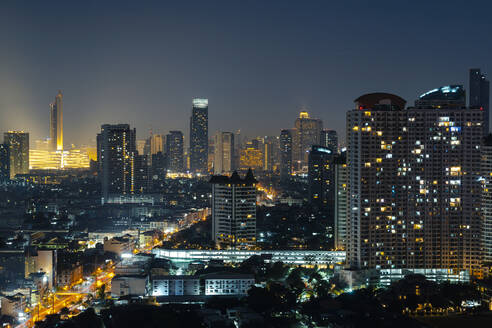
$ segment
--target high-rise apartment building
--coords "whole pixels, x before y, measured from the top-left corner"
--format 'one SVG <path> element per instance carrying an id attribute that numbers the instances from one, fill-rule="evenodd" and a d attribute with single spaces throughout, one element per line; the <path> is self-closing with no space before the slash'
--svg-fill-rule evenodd
<path id="1" fill-rule="evenodd" d="M 329 149 L 334 153 L 338 153 L 338 141 L 337 132 L 334 130 L 323 129 L 321 132 L 320 139 L 320 145 Z"/>
<path id="2" fill-rule="evenodd" d="M 97 135 L 98 149 L 99 172 L 102 189 L 102 194 L 103 200 L 108 200 L 111 195 L 124 195 L 133 194 L 136 190 L 134 170 L 136 151 L 136 129 L 131 129 L 128 124 L 105 124 L 101 126 L 101 132 Z"/>
<path id="3" fill-rule="evenodd" d="M 10 163 L 10 178 L 12 179 L 18 174 L 29 174 L 29 133 L 21 131 L 10 131 L 4 133 L 4 144 L 9 145 Z"/>
<path id="4" fill-rule="evenodd" d="M 10 180 L 10 156 L 9 145 L 5 144 L 0 144 L 0 182 L 5 182 L 9 180 Z"/>
<path id="5" fill-rule="evenodd" d="M 174 173 L 185 172 L 184 163 L 184 139 L 182 131 L 171 131 L 166 137 L 166 151 L 168 159 L 168 169 Z"/>
<path id="6" fill-rule="evenodd" d="M 293 142 L 291 130 L 283 129 L 280 135 L 280 174 L 282 179 L 288 178 L 292 172 L 292 154 Z"/>
<path id="7" fill-rule="evenodd" d="M 469 84 L 469 106 L 473 108 L 481 108 L 484 113 L 484 127 L 483 125 L 484 135 L 487 135 L 489 132 L 489 127 L 490 97 L 490 84 L 485 75 L 481 73 L 480 69 L 470 69 Z"/>
<path id="8" fill-rule="evenodd" d="M 212 176 L 210 182 L 212 185 L 212 237 L 218 248 L 231 248 L 236 249 L 252 247 L 256 242 L 256 181 L 250 169 L 243 180 L 236 171 L 230 177 L 226 176 L 216 175 Z"/>
<path id="9" fill-rule="evenodd" d="M 63 94 L 60 90 L 55 98 L 54 102 L 50 103 L 50 136 L 51 150 L 54 151 L 58 150 L 61 151 L 63 150 Z"/>
<path id="10" fill-rule="evenodd" d="M 484 138 L 481 148 L 481 155 L 482 195 L 481 199 L 482 213 L 482 238 L 483 258 L 483 262 L 488 263 L 492 263 L 492 135 L 489 135 Z"/>
<path id="11" fill-rule="evenodd" d="M 347 204 L 347 195 L 349 179 L 348 168 L 346 162 L 346 151 L 343 151 L 334 158 L 335 174 L 335 207 L 334 216 L 335 244 L 335 249 L 346 249 L 347 235 L 347 215 L 348 211 Z"/>
<path id="12" fill-rule="evenodd" d="M 482 134 L 483 111 L 479 110 L 465 107 L 465 92 L 461 86 L 446 86 L 423 93 L 415 103 L 415 107 L 405 109 L 405 100 L 395 95 L 382 93 L 367 94 L 355 100 L 356 108 L 347 113 L 347 164 L 349 168 L 349 205 L 347 256 L 348 264 L 354 268 L 370 269 L 397 268 L 437 268 L 473 271 L 479 267 L 480 259 L 480 145 Z"/>
<path id="13" fill-rule="evenodd" d="M 301 111 L 299 116 L 295 122 L 295 136 L 293 136 L 293 160 L 296 170 L 299 170 L 306 166 L 308 161 L 308 155 L 309 151 L 313 145 L 320 145 L 321 132 L 323 128 L 323 122 L 319 119 L 311 118 L 308 112 L 304 111 Z"/>
<path id="14" fill-rule="evenodd" d="M 194 173 L 206 173 L 208 170 L 208 99 L 194 98 L 193 101 L 192 114 L 190 120 L 190 171 Z"/>
<path id="15" fill-rule="evenodd" d="M 214 170 L 214 174 L 221 174 L 234 171 L 234 133 L 230 132 L 222 132 L 218 131 L 214 137 L 214 163 L 213 168 Z"/>
<path id="16" fill-rule="evenodd" d="M 320 146 L 312 146 L 312 147 L 309 153 L 308 166 L 308 176 L 309 198 L 310 203 L 319 210 L 322 210 L 329 214 L 329 217 L 333 218 L 335 193 L 334 158 L 334 153 L 328 148 Z"/>

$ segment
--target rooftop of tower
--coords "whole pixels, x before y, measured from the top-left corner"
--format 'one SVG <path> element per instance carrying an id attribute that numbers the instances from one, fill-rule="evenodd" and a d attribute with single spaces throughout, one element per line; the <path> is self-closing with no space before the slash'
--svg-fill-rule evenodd
<path id="1" fill-rule="evenodd" d="M 388 93 L 376 92 L 378 93 L 371 93 L 363 95 L 354 100 L 358 109 L 362 110 L 364 109 L 385 108 L 393 110 L 400 110 L 405 108 L 406 100 L 396 95 Z"/>

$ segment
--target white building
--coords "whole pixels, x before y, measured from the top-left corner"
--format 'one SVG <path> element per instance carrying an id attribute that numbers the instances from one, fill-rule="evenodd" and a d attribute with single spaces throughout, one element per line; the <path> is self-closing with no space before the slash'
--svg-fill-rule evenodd
<path id="1" fill-rule="evenodd" d="M 248 290 L 255 284 L 254 275 L 242 274 L 218 273 L 203 276 L 205 283 L 205 295 L 209 296 L 222 295 L 238 296 L 247 295 Z"/>
<path id="2" fill-rule="evenodd" d="M 121 256 L 123 254 L 132 254 L 133 251 L 135 247 L 135 243 L 133 239 L 128 236 L 124 236 L 122 237 L 115 237 L 111 239 L 107 240 L 104 241 L 104 251 L 106 252 L 110 252 L 115 253 Z"/>
<path id="3" fill-rule="evenodd" d="M 148 289 L 148 285 L 149 281 L 147 275 L 124 275 L 126 276 L 117 275 L 112 279 L 111 284 L 111 297 L 134 296 L 142 296 L 147 295 Z"/>
<path id="4" fill-rule="evenodd" d="M 164 276 L 157 276 L 152 278 L 151 296 L 171 296 L 176 295 L 180 296 L 185 295 L 189 296 L 192 295 L 200 295 L 200 278 L 193 276 L 170 276 L 168 275 Z"/>
<path id="5" fill-rule="evenodd" d="M 17 320 L 22 321 L 26 318 L 25 312 L 24 312 L 27 307 L 27 300 L 25 296 L 21 294 L 17 294 L 13 296 L 5 296 L 1 297 L 1 314 L 11 316 Z"/>
<path id="6" fill-rule="evenodd" d="M 221 174 L 225 173 L 230 172 L 234 169 L 234 133 L 230 132 L 222 132 L 218 131 L 214 136 L 214 174 Z"/>

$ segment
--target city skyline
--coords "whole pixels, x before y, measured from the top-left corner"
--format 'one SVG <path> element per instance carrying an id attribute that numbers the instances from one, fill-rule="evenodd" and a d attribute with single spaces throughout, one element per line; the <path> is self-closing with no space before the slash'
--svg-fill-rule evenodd
<path id="1" fill-rule="evenodd" d="M 5 131 L 10 129 L 30 131 L 31 140 L 47 138 L 48 124 L 42 118 L 55 90 L 64 89 L 65 143 L 95 144 L 95 136 L 102 123 L 129 123 L 137 129 L 139 139 L 148 136 L 150 127 L 156 133 L 164 134 L 171 130 L 180 130 L 188 137 L 189 101 L 194 97 L 210 98 L 210 136 L 218 130 L 241 131 L 249 135 L 278 135 L 280 130 L 291 126 L 292 117 L 296 117 L 301 108 L 306 107 L 312 116 L 322 119 L 327 129 L 336 129 L 343 141 L 344 135 L 342 113 L 349 109 L 354 98 L 367 92 L 384 91 L 400 95 L 411 103 L 420 93 L 440 85 L 464 84 L 468 92 L 468 68 L 479 68 L 488 75 L 492 70 L 487 54 L 492 46 L 485 41 L 488 23 L 486 5 L 479 11 L 441 2 L 426 5 L 427 11 L 421 12 L 419 4 L 402 4 L 382 3 L 367 9 L 368 4 L 359 3 L 356 11 L 317 2 L 302 7 L 296 4 L 258 3 L 194 5 L 167 5 L 153 3 L 149 5 L 126 4 L 114 9 L 110 4 L 98 5 L 98 12 L 72 4 L 35 4 L 28 10 L 21 11 L 16 5 L 2 4 L 3 24 L 15 21 L 25 23 L 10 35 L 1 34 L 0 38 L 10 51 L 1 55 L 0 59 L 8 64 L 2 71 L 0 98 L 0 128 Z M 134 13 L 140 24 L 115 34 L 115 27 Z M 203 14 L 215 18 L 219 24 L 193 22 L 196 15 Z M 418 14 L 419 25 L 391 23 L 411 19 Z M 51 21 L 41 20 L 44 12 L 64 19 Z M 388 51 L 379 51 L 379 45 L 392 40 Z M 232 25 L 229 31 L 216 30 L 220 23 Z M 194 61 L 187 53 L 199 50 L 202 54 Z M 302 28 L 294 29 L 287 23 L 296 20 Z M 361 23 L 366 14 L 372 17 L 369 25 Z M 464 26 L 459 29 L 453 28 L 457 17 Z M 438 8 L 441 16 L 435 18 L 432 11 Z M 110 12 L 112 19 L 106 20 L 101 17 Z M 478 43 L 481 51 L 471 51 Z M 434 54 L 438 48 L 440 54 L 438 61 Z M 460 50 L 455 50 L 455 43 L 461 44 Z M 52 44 L 47 52 L 43 44 Z M 440 44 L 434 42 L 439 33 Z M 54 38 L 63 40 L 58 46 Z M 7 114 L 16 112 L 15 118 Z"/>

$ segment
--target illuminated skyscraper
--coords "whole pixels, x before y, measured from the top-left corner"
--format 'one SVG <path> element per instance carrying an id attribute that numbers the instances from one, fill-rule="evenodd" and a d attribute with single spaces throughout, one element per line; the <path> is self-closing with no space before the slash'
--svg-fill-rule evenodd
<path id="1" fill-rule="evenodd" d="M 0 182 L 4 182 L 10 180 L 10 155 L 9 146 L 6 144 L 0 144 Z"/>
<path id="2" fill-rule="evenodd" d="M 334 153 L 338 153 L 338 140 L 337 133 L 335 130 L 331 130 L 323 129 L 321 132 L 320 141 L 320 145 L 329 149 Z"/>
<path id="3" fill-rule="evenodd" d="M 29 174 L 29 133 L 21 131 L 10 131 L 5 133 L 4 134 L 4 144 L 7 144 L 9 146 L 10 158 L 10 178 L 12 179 L 18 174 Z"/>
<path id="4" fill-rule="evenodd" d="M 489 132 L 489 117 L 490 105 L 489 101 L 490 95 L 490 84 L 485 75 L 481 73 L 480 69 L 470 69 L 469 92 L 469 106 L 473 108 L 481 108 L 484 112 L 484 135 L 487 135 Z"/>
<path id="5" fill-rule="evenodd" d="M 234 133 L 230 132 L 222 132 L 218 131 L 214 137 L 214 174 L 221 174 L 234 171 Z"/>
<path id="6" fill-rule="evenodd" d="M 63 150 L 63 96 L 61 90 L 60 90 L 55 98 L 54 102 L 50 104 L 50 132 L 51 150 Z"/>
<path id="7" fill-rule="evenodd" d="M 128 124 L 106 124 L 101 126 L 101 133 L 97 136 L 98 146 L 98 152 L 99 172 L 102 189 L 103 200 L 107 200 L 112 196 L 126 195 L 135 193 L 136 190 L 134 170 L 136 151 L 136 130 L 131 128 Z"/>
<path id="8" fill-rule="evenodd" d="M 159 152 L 164 152 L 165 141 L 164 143 L 165 138 L 163 135 L 159 134 L 152 134 L 150 138 L 150 155 L 154 155 L 158 153 Z"/>
<path id="9" fill-rule="evenodd" d="M 320 138 L 323 125 L 322 121 L 320 119 L 310 118 L 309 114 L 305 111 L 301 111 L 299 116 L 295 122 L 296 134 L 293 138 L 293 160 L 296 170 L 302 169 L 303 167 L 307 165 L 309 151 L 313 145 L 320 145 Z"/>
<path id="10" fill-rule="evenodd" d="M 183 133 L 180 131 L 171 131 L 166 137 L 166 150 L 168 161 L 168 169 L 175 173 L 180 173 L 185 171 L 184 166 L 184 146 L 183 148 L 184 140 Z"/>
<path id="11" fill-rule="evenodd" d="M 212 185 L 212 237 L 217 246 L 221 248 L 248 248 L 256 243 L 256 181 L 251 170 L 250 169 L 243 180 L 235 170 L 231 177 L 219 175 L 213 175 L 210 181 Z"/>
<path id="12" fill-rule="evenodd" d="M 341 154 L 337 155 L 334 160 L 335 168 L 335 211 L 334 215 L 335 239 L 335 245 L 336 249 L 346 249 L 347 233 L 347 215 L 348 211 L 347 204 L 347 193 L 349 180 L 348 169 L 346 162 L 346 151 L 342 151 Z"/>
<path id="13" fill-rule="evenodd" d="M 383 93 L 367 94 L 356 99 L 356 108 L 347 113 L 347 164 L 349 168 L 349 186 L 348 195 L 349 205 L 347 259 L 349 265 L 354 268 L 373 269 L 409 268 L 468 270 L 472 271 L 479 268 L 481 227 L 480 206 L 481 190 L 480 179 L 480 146 L 482 135 L 482 110 L 466 108 L 464 89 L 460 86 L 446 86 L 423 93 L 415 103 L 415 107 L 405 109 L 405 100 L 395 95 Z"/>
<path id="14" fill-rule="evenodd" d="M 280 139 L 280 170 L 281 178 L 283 179 L 287 178 L 291 175 L 292 171 L 292 151 L 293 143 L 291 130 L 285 129 L 281 130 Z"/>
<path id="15" fill-rule="evenodd" d="M 194 98 L 193 103 L 192 114 L 190 120 L 190 171 L 194 173 L 206 173 L 208 169 L 208 99 Z"/>
<path id="16" fill-rule="evenodd" d="M 482 201 L 481 205 L 482 209 L 482 236 L 483 258 L 483 262 L 488 263 L 492 263 L 492 135 L 489 135 L 484 138 L 481 148 L 481 164 L 482 186 L 482 195 L 481 199 Z"/>
<path id="17" fill-rule="evenodd" d="M 313 145 L 309 153 L 308 168 L 309 202 L 319 210 L 322 210 L 329 214 L 328 218 L 333 218 L 334 208 L 335 177 L 334 176 L 334 154 L 329 148 Z"/>

